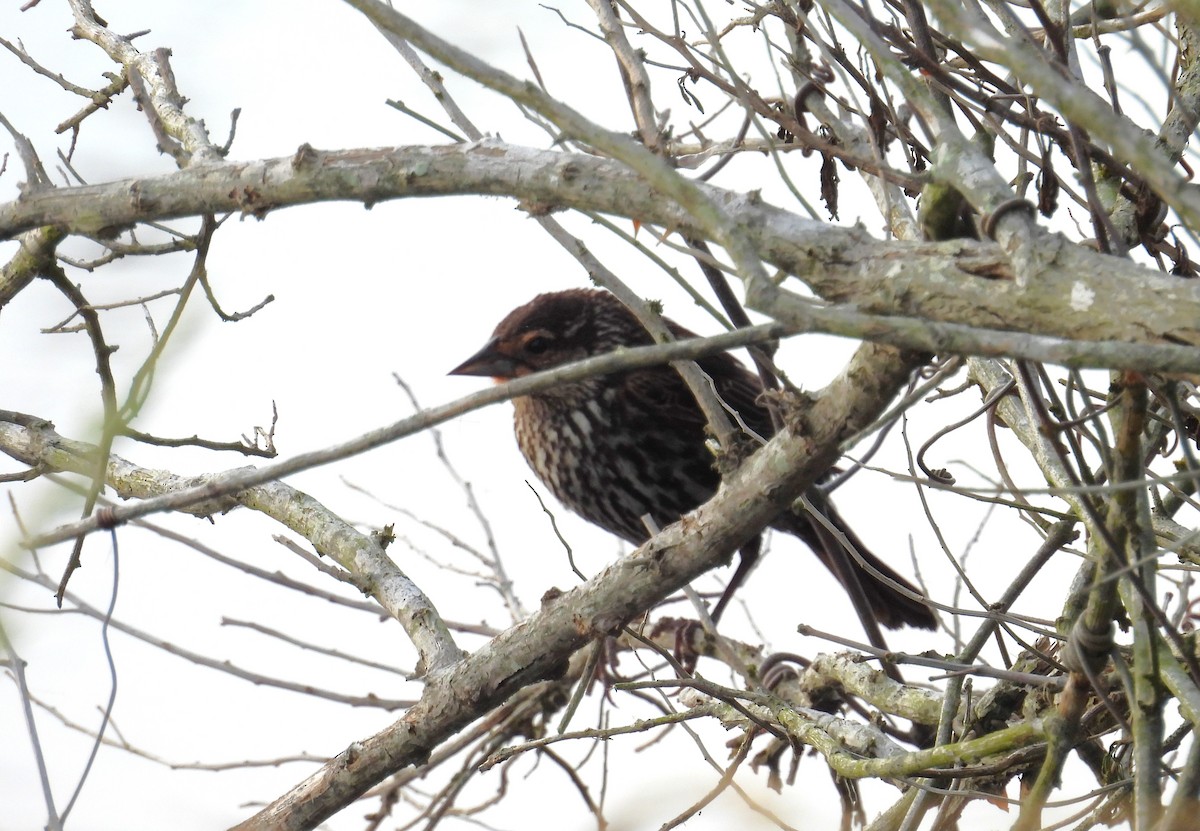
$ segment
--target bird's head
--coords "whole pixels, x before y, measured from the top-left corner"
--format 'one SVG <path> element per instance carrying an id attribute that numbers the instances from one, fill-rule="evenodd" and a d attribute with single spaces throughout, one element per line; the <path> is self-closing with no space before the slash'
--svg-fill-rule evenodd
<path id="1" fill-rule="evenodd" d="M 539 295 L 528 303 L 514 310 L 501 321 L 484 347 L 448 374 L 454 375 L 489 376 L 498 381 L 505 381 L 610 351 L 620 346 L 650 343 L 650 338 L 629 311 L 610 293 L 592 290 L 571 290 Z"/>

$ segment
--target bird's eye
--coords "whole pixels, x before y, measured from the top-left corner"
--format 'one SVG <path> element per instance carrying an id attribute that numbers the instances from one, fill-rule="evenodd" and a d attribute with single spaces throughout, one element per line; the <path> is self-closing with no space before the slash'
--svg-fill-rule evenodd
<path id="1" fill-rule="evenodd" d="M 525 343 L 525 350 L 529 353 L 535 355 L 543 354 L 550 346 L 550 340 L 542 336 L 535 336 Z"/>

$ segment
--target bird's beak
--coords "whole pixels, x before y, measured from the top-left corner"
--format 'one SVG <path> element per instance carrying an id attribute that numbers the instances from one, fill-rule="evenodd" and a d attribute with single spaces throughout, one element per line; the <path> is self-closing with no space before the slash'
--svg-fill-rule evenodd
<path id="1" fill-rule="evenodd" d="M 461 364 L 449 372 L 450 375 L 492 377 L 498 380 L 506 380 L 518 376 L 518 363 L 499 351 L 497 341 L 493 338 L 480 350 Z"/>

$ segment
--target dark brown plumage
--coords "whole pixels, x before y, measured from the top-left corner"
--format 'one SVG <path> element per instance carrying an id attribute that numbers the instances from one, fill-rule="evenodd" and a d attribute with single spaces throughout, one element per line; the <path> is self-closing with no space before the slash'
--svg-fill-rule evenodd
<path id="1" fill-rule="evenodd" d="M 710 499 L 720 482 L 705 442 L 705 418 L 687 386 L 673 368 L 662 366 L 587 379 L 514 400 L 518 446 L 540 480 L 571 510 L 631 543 L 639 544 L 649 537 L 641 518 L 648 513 L 663 527 Z M 611 293 L 594 290 L 572 290 L 539 295 L 501 320 L 488 344 L 451 373 L 510 379 L 624 347 L 652 344 L 653 340 L 633 314 Z M 858 581 L 872 617 L 889 628 L 907 625 L 933 629 L 936 621 L 928 606 L 866 571 L 816 519 L 786 511 L 771 526 L 802 538 L 844 586 Z M 768 438 L 774 431 L 768 412 L 757 402 L 762 390 L 759 380 L 730 355 L 719 354 L 697 362 L 712 379 L 719 395 L 758 434 Z M 843 534 L 870 567 L 917 597 L 921 594 L 865 547 L 824 496 L 814 489 L 808 496 Z M 757 538 L 742 550 L 742 563 L 729 586 L 733 590 L 759 553 Z M 678 337 L 695 337 L 691 332 L 668 320 L 669 329 Z M 729 591 L 718 606 L 717 614 L 729 597 Z"/>

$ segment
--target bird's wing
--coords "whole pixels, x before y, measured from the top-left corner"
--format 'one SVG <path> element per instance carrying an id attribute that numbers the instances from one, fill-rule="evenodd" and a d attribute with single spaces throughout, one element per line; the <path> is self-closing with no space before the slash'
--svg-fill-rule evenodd
<path id="1" fill-rule="evenodd" d="M 724 403 L 733 410 L 750 429 L 764 439 L 768 439 L 775 433 L 769 412 L 760 401 L 763 389 L 758 377 L 737 360 L 725 352 L 699 361 L 700 367 L 712 378 L 718 394 Z"/>
<path id="2" fill-rule="evenodd" d="M 698 364 L 713 381 L 718 395 L 727 406 L 737 413 L 746 426 L 763 438 L 770 438 L 775 432 L 768 410 L 759 402 L 763 389 L 759 378 L 729 353 L 719 353 L 699 360 Z M 674 336 L 681 339 L 696 338 L 697 334 L 667 318 L 668 326 Z M 694 401 L 688 392 L 689 400 Z M 698 411 L 697 417 L 703 418 Z"/>
<path id="3" fill-rule="evenodd" d="M 706 421 L 691 392 L 676 371 L 668 366 L 633 371 L 624 375 L 620 381 L 627 401 L 635 401 L 640 404 L 634 410 L 659 422 L 676 425 L 679 432 L 698 432 L 702 435 Z"/>
<path id="4" fill-rule="evenodd" d="M 620 382 L 631 399 L 645 403 L 645 409 L 641 412 L 654 413 L 656 417 L 678 424 L 683 429 L 702 431 L 707 422 L 690 390 L 675 370 L 669 367 L 656 367 L 625 374 Z M 700 360 L 699 365 L 712 380 L 721 399 L 753 431 L 764 438 L 768 438 L 774 433 L 769 414 L 758 401 L 762 389 L 757 378 L 730 356 L 721 354 Z"/>

